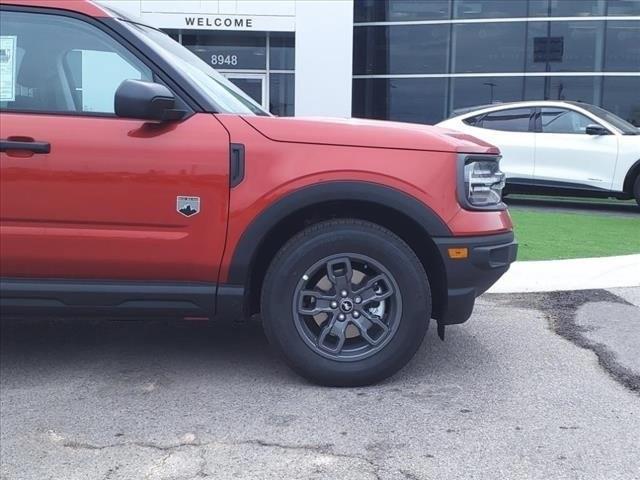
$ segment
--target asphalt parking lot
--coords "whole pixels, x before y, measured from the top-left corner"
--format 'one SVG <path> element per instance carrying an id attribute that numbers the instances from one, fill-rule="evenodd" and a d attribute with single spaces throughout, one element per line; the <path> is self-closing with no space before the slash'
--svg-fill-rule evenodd
<path id="1" fill-rule="evenodd" d="M 476 479 L 640 479 L 640 363 L 637 352 L 640 341 L 640 288 L 623 290 L 523 295 L 489 295 L 481 298 L 473 318 L 466 325 L 448 330 L 446 343 L 440 342 L 432 327 L 419 354 L 400 374 L 376 387 L 352 389 L 331 389 L 312 386 L 290 372 L 283 363 L 271 355 L 259 325 L 219 329 L 197 323 L 4 320 L 1 327 L 0 476 L 3 480 L 150 479 L 404 479 L 453 478 Z"/>

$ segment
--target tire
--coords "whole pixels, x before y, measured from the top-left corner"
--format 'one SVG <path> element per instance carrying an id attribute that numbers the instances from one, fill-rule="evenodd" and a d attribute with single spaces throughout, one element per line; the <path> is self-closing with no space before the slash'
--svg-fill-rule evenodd
<path id="1" fill-rule="evenodd" d="M 299 233 L 283 246 L 272 262 L 266 274 L 261 297 L 263 323 L 266 335 L 271 345 L 297 373 L 315 383 L 328 386 L 362 386 L 376 383 L 394 374 L 409 362 L 422 343 L 431 317 L 432 303 L 428 278 L 421 263 L 409 246 L 392 232 L 375 224 L 355 219 L 340 219 L 318 223 Z"/>
<path id="2" fill-rule="evenodd" d="M 640 175 L 638 175 L 635 181 L 634 188 L 634 195 L 635 199 L 639 206 L 640 206 Z"/>

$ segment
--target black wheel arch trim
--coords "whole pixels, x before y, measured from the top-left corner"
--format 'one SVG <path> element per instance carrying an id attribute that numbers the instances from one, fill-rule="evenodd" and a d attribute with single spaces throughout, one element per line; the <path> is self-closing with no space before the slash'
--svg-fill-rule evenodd
<path id="1" fill-rule="evenodd" d="M 414 197 L 393 188 L 371 182 L 331 181 L 300 188 L 286 195 L 260 213 L 250 224 L 241 237 L 234 251 L 227 279 L 228 283 L 244 285 L 250 276 L 250 270 L 256 254 L 269 234 L 278 224 L 297 211 L 323 203 L 339 201 L 357 201 L 383 205 L 411 218 L 424 230 L 425 234 L 434 237 L 447 237 L 453 235 L 444 221 L 429 207 Z"/>
<path id="2" fill-rule="evenodd" d="M 623 191 L 632 195 L 634 194 L 633 190 L 635 181 L 640 175 L 640 159 L 638 159 L 629 169 L 625 177 L 623 185 Z"/>

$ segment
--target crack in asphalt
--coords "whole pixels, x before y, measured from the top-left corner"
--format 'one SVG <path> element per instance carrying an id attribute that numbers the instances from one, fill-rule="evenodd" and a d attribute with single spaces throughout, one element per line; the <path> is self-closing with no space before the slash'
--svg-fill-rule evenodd
<path id="1" fill-rule="evenodd" d="M 610 351 L 606 345 L 591 340 L 585 336 L 589 329 L 576 323 L 578 310 L 587 303 L 607 302 L 633 306 L 630 302 L 606 290 L 584 290 L 579 291 L 533 293 L 519 294 L 489 294 L 491 298 L 504 302 L 512 306 L 525 309 L 535 309 L 541 311 L 547 319 L 552 330 L 558 335 L 577 346 L 594 352 L 598 360 L 599 365 L 615 380 L 629 390 L 636 393 L 640 393 L 640 374 L 636 373 L 618 362 L 614 353 Z"/>
<path id="2" fill-rule="evenodd" d="M 350 460 L 359 460 L 369 465 L 376 480 L 383 480 L 380 474 L 382 467 L 367 457 L 362 455 L 335 452 L 331 450 L 334 444 L 322 444 L 292 445 L 258 439 L 252 439 L 243 441 L 229 442 L 214 441 L 206 442 L 182 442 L 168 445 L 164 445 L 151 442 L 141 442 L 137 441 L 125 442 L 118 442 L 110 444 L 100 445 L 70 440 L 65 440 L 60 442 L 61 447 L 77 450 L 101 450 L 133 447 L 151 449 L 167 453 L 157 467 L 162 467 L 174 452 L 191 448 L 199 449 L 200 463 L 199 470 L 194 478 L 205 478 L 209 476 L 206 472 L 208 466 L 204 451 L 208 447 L 217 445 L 230 446 L 255 446 L 267 448 L 276 448 L 285 450 L 304 451 Z M 105 479 L 109 478 L 114 473 L 110 469 Z M 149 472 L 145 478 L 149 478 L 154 472 Z M 401 470 L 402 474 L 406 476 L 405 472 Z"/>

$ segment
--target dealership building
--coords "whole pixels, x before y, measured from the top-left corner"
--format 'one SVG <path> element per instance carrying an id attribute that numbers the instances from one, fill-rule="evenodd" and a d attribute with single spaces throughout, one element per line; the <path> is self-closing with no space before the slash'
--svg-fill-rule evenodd
<path id="1" fill-rule="evenodd" d="M 386 119 L 422 123 L 436 123 L 460 108 L 498 102 L 545 99 L 577 100 L 600 105 L 640 126 L 640 0 L 178 0 L 101 0 L 141 18 L 145 23 L 161 28 L 223 74 L 269 110 L 278 115 L 316 115 Z"/>

